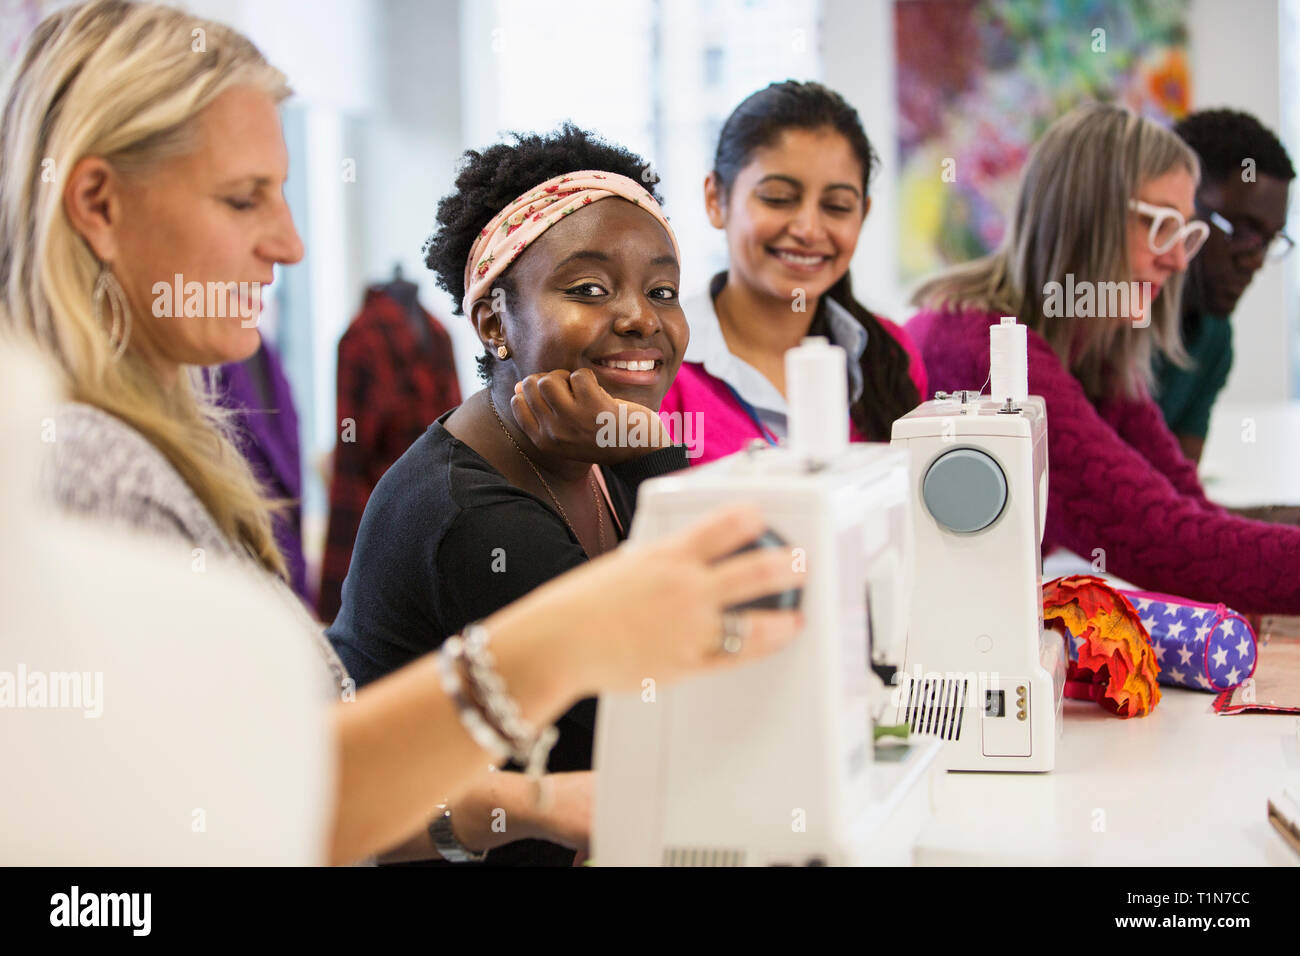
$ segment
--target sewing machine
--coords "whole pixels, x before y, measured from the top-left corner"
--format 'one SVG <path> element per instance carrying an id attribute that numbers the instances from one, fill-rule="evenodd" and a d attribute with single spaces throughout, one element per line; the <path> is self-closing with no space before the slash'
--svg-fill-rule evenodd
<path id="1" fill-rule="evenodd" d="M 817 338 L 786 355 L 791 412 L 789 444 L 748 450 L 707 465 L 643 484 L 631 537 L 637 541 L 669 534 L 727 502 L 749 501 L 761 508 L 771 532 L 766 546 L 788 548 L 796 567 L 807 571 L 799 603 L 807 625 L 789 646 L 766 659 L 659 688 L 649 674 L 640 694 L 601 696 L 596 730 L 593 859 L 599 865 L 824 865 L 910 862 L 911 845 L 929 811 L 929 773 L 941 746 L 929 740 L 876 746 L 872 719 L 888 710 L 890 690 L 880 676 L 901 662 L 910 577 L 910 485 L 905 453 L 883 445 L 847 445 L 848 423 L 825 409 L 846 407 L 843 351 Z"/>
<path id="2" fill-rule="evenodd" d="M 945 741 L 944 764 L 953 770 L 1048 771 L 1055 766 L 1055 749 L 1062 727 L 1065 651 L 1061 637 L 1043 627 L 1041 545 L 1047 504 L 1048 462 L 1046 411 L 1043 398 L 1027 395 L 1023 327 L 1005 319 L 993 329 L 992 395 L 973 392 L 940 393 L 894 423 L 891 444 L 909 455 L 917 576 L 912 596 L 905 664 L 896 688 L 895 718 L 916 733 Z"/>

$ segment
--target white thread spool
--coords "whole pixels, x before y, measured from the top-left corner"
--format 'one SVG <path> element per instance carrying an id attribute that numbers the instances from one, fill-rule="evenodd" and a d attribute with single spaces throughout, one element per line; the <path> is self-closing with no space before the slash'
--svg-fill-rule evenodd
<path id="1" fill-rule="evenodd" d="M 786 388 L 788 401 L 788 445 L 800 456 L 820 463 L 832 459 L 846 448 L 848 441 L 847 357 L 844 348 L 829 343 L 823 336 L 804 337 L 800 345 L 787 351 L 785 355 Z"/>
<path id="2" fill-rule="evenodd" d="M 1000 324 L 989 326 L 991 397 L 1000 404 L 1009 398 L 1018 403 L 1028 398 L 1027 339 L 1026 325 L 1018 324 L 1014 316 L 1002 316 Z"/>

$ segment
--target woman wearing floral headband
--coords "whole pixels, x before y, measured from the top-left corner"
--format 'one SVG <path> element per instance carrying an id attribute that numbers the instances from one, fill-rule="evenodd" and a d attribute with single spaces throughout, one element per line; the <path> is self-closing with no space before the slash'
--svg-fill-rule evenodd
<path id="1" fill-rule="evenodd" d="M 466 155 L 455 189 L 438 207 L 438 229 L 426 245 L 426 262 L 474 326 L 485 348 L 479 370 L 487 387 L 435 422 L 382 479 L 367 505 L 343 590 L 342 608 L 328 635 L 350 671 L 362 685 L 407 663 L 465 627 L 557 576 L 615 547 L 630 526 L 637 487 L 645 478 L 686 467 L 685 450 L 673 445 L 655 413 L 685 354 L 688 331 L 678 300 L 679 258 L 675 239 L 654 197 L 641 182 L 645 161 L 568 125 L 549 136 L 529 136 Z M 504 807 L 507 821 L 532 795 L 514 775 L 495 774 L 454 810 L 457 836 L 474 852 L 536 834 L 571 849 L 529 841 L 493 853 L 493 863 L 565 863 L 585 847 L 590 811 L 590 774 L 562 773 L 553 777 L 556 800 L 552 811 L 533 827 L 493 827 L 493 811 Z M 596 707 L 588 700 L 566 714 L 548 766 L 553 771 L 588 771 Z"/>

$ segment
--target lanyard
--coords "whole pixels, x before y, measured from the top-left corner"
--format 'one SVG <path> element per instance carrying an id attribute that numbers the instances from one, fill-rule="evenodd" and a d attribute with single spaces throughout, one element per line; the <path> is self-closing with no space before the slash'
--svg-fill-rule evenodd
<path id="1" fill-rule="evenodd" d="M 739 394 L 737 390 L 729 383 L 723 382 L 733 397 L 758 429 L 761 436 L 772 446 L 778 446 L 778 440 L 770 430 L 761 420 L 755 408 Z"/>

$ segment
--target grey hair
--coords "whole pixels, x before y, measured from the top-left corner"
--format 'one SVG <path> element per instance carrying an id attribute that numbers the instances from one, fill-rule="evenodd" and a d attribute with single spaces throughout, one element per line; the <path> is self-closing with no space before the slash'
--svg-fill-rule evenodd
<path id="1" fill-rule="evenodd" d="M 1015 316 L 1044 337 L 1093 400 L 1117 394 L 1135 396 L 1153 383 L 1152 363 L 1158 349 L 1177 365 L 1188 363 L 1180 332 L 1181 273 L 1171 277 L 1151 305 L 1148 328 L 1125 322 L 1089 320 L 1046 314 L 1045 299 L 1050 282 L 1064 284 L 1071 273 L 1075 284 L 1129 282 L 1128 203 L 1143 183 L 1180 167 L 1200 179 L 1197 155 L 1173 132 L 1122 107 L 1091 102 L 1074 109 L 1054 122 L 1035 146 L 1021 178 L 1013 217 L 1000 248 L 990 255 L 946 271 L 920 285 L 913 297 L 914 304 L 933 309 L 995 311 Z"/>

